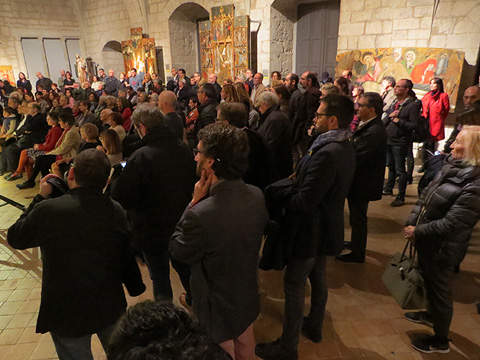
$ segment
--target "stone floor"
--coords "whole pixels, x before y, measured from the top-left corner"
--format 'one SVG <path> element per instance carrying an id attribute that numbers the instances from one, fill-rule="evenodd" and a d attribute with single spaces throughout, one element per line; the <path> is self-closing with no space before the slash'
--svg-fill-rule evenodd
<path id="1" fill-rule="evenodd" d="M 327 264 L 328 272 L 329 297 L 322 342 L 317 345 L 300 337 L 299 356 L 300 360 L 331 359 L 370 359 L 374 360 L 389 359 L 407 360 L 420 359 L 480 359 L 480 315 L 476 314 L 475 302 L 480 299 L 480 235 L 476 230 L 468 255 L 462 264 L 460 273 L 454 277 L 453 285 L 455 302 L 454 307 L 455 311 L 451 329 L 451 353 L 443 355 L 423 355 L 410 348 L 410 339 L 417 334 L 431 332 L 429 328 L 403 320 L 403 311 L 389 295 L 380 278 L 392 255 L 404 247 L 402 231 L 404 222 L 416 199 L 416 185 L 409 186 L 406 206 L 399 208 L 389 207 L 390 196 L 371 204 L 369 211 L 369 238 L 366 264 L 340 264 L 330 259 Z M 49 334 L 35 334 L 35 325 L 39 307 L 42 271 L 39 250 L 16 251 L 9 247 L 6 241 L 6 229 L 21 215 L 19 210 L 0 201 L 0 238 L 0 360 L 55 359 L 56 353 Z M 262 311 L 255 325 L 255 335 L 258 342 L 275 340 L 280 334 L 283 310 L 282 272 L 271 271 L 267 272 L 259 271 Z M 2 177 L 0 181 L 0 194 L 27 205 L 38 190 L 38 186 L 34 189 L 20 191 L 15 188 L 15 182 L 5 182 Z M 151 285 L 146 268 L 142 264 L 141 268 L 148 290 L 140 298 L 128 298 L 129 305 L 152 297 Z M 107 359 L 97 338 L 93 337 L 92 346 L 95 359 Z M 182 288 L 176 274 L 172 273 L 175 297 L 175 302 Z M 349 237 L 348 227 L 345 236 Z M 307 289 L 307 305 L 309 300 Z"/>

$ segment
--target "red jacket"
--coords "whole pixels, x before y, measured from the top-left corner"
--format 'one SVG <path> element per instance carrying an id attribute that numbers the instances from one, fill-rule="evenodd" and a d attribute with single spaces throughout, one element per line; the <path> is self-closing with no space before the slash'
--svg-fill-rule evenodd
<path id="1" fill-rule="evenodd" d="M 38 149 L 47 152 L 53 150 L 58 140 L 61 136 L 63 132 L 63 129 L 59 126 L 53 126 L 48 132 L 45 138 L 45 142 L 43 144 L 39 144 Z"/>
<path id="2" fill-rule="evenodd" d="M 444 128 L 445 120 L 448 115 L 450 109 L 449 96 L 445 93 L 438 93 L 433 96 L 430 90 L 422 99 L 422 105 L 423 107 L 422 114 L 424 117 L 429 119 L 430 134 L 437 142 L 445 138 L 445 133 Z"/>
<path id="3" fill-rule="evenodd" d="M 123 127 L 127 133 L 130 131 L 131 126 L 132 122 L 131 117 L 132 113 L 131 109 L 127 107 L 128 108 L 123 109 L 123 110 L 121 114 L 124 122 L 123 123 Z"/>

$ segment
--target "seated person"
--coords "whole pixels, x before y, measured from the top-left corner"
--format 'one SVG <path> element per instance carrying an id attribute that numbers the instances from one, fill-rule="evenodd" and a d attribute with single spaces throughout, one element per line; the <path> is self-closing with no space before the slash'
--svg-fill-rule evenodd
<path id="1" fill-rule="evenodd" d="M 111 112 L 108 117 L 108 121 L 110 126 L 110 129 L 114 130 L 118 135 L 122 143 L 126 136 L 125 128 L 124 130 L 123 125 L 123 117 L 117 112 Z"/>
<path id="2" fill-rule="evenodd" d="M 97 146 L 97 149 L 104 151 L 109 159 L 112 167 L 113 166 L 120 163 L 123 159 L 122 149 L 122 145 L 119 137 L 116 131 L 111 129 L 107 129 L 102 132 L 100 136 L 101 145 Z"/>
<path id="3" fill-rule="evenodd" d="M 62 129 L 65 129 L 57 142 L 54 149 L 44 154 L 37 157 L 33 169 L 32 173 L 29 177 L 28 180 L 21 184 L 17 184 L 17 188 L 22 189 L 33 188 L 35 185 L 35 180 L 40 171 L 44 177 L 49 174 L 49 169 L 53 163 L 64 158 L 67 159 L 71 159 L 75 157 L 81 144 L 81 138 L 77 128 L 74 126 L 75 120 L 71 112 L 65 111 L 59 112 L 59 123 Z"/>
<path id="4" fill-rule="evenodd" d="M 8 106 L 3 109 L 3 125 L 0 130 L 0 153 L 2 153 L 4 148 L 11 144 L 11 143 L 15 142 L 14 134 L 17 124 L 17 111 Z M 4 165 L 1 165 L 0 176 L 9 170 L 9 169 L 4 168 Z M 4 154 L 1 156 L 5 156 Z M 2 160 L 2 164 L 4 163 Z"/>
<path id="5" fill-rule="evenodd" d="M 16 171 L 9 176 L 6 180 L 9 181 L 13 181 L 22 178 L 25 168 L 27 172 L 27 178 L 31 175 L 34 163 L 36 158 L 41 155 L 45 155 L 45 153 L 54 149 L 57 142 L 63 133 L 63 129 L 60 127 L 59 122 L 58 113 L 51 111 L 47 116 L 47 124 L 51 127 L 46 136 L 44 144 L 34 144 L 33 148 L 23 149 L 20 154 L 20 159 Z"/>
<path id="6" fill-rule="evenodd" d="M 231 358 L 226 352 L 208 338 L 207 334 L 189 314 L 183 310 L 170 303 L 147 300 L 130 307 L 127 311 L 125 316 L 118 322 L 110 340 L 110 344 L 106 352 L 109 360 L 141 360 L 145 359 L 154 360 L 226 360 Z"/>
<path id="7" fill-rule="evenodd" d="M 84 142 L 80 146 L 77 155 L 86 149 L 95 148 L 101 143 L 98 140 L 99 130 L 94 124 L 90 123 L 85 123 L 80 129 L 80 135 Z M 64 159 L 59 160 L 52 164 L 51 169 L 53 173 L 61 177 L 62 177 L 62 174 L 65 174 L 69 168 L 71 163 L 73 163 L 73 159 L 62 158 Z"/>

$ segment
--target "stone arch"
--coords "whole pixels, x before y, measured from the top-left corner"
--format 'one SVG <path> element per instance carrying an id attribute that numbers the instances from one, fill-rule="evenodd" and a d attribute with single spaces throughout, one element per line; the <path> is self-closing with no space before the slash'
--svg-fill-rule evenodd
<path id="1" fill-rule="evenodd" d="M 117 77 L 119 76 L 120 72 L 124 72 L 124 65 L 122 52 L 121 47 L 121 42 L 114 40 L 110 40 L 103 46 L 102 53 L 102 66 L 105 70 L 106 74 L 109 69 L 113 69 Z"/>
<path id="2" fill-rule="evenodd" d="M 191 2 L 181 4 L 175 9 L 169 18 L 169 32 L 171 51 L 171 59 L 172 67 L 180 68 L 184 68 L 189 75 L 199 70 L 198 30 L 198 21 L 209 19 L 209 13 L 205 8 L 198 4 Z"/>

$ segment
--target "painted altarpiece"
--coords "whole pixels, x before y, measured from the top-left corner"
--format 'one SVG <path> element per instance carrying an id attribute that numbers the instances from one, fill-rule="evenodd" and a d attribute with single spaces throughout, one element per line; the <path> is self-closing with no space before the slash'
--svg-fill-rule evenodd
<path id="1" fill-rule="evenodd" d="M 142 72 L 151 74 L 157 72 L 157 67 L 155 47 L 155 40 L 152 38 L 143 38 L 143 29 L 140 27 L 130 29 L 131 40 L 122 41 L 122 51 L 124 62 L 125 71 L 129 72 L 132 68 L 136 69 L 138 73 Z"/>

